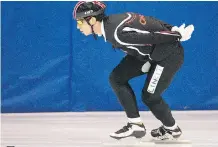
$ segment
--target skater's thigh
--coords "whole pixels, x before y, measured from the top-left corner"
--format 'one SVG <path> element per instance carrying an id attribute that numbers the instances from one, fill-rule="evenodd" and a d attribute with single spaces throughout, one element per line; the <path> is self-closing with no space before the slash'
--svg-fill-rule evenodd
<path id="1" fill-rule="evenodd" d="M 175 75 L 180 68 L 183 62 L 183 57 L 181 56 L 173 56 L 163 61 L 156 64 L 157 65 L 152 66 L 148 73 L 145 84 L 143 90 L 143 92 L 145 92 L 149 94 L 150 95 L 156 95 L 158 96 L 162 94 L 166 88 L 168 88 L 172 81 Z"/>
<path id="2" fill-rule="evenodd" d="M 138 76 L 145 74 L 141 70 L 142 67 L 145 62 L 139 60 L 132 56 L 128 55 L 127 54 L 113 70 L 111 74 L 111 75 L 127 80 L 132 78 Z"/>

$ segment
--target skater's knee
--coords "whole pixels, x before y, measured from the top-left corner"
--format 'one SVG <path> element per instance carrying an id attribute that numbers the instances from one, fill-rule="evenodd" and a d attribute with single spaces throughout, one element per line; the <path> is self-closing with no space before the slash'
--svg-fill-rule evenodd
<path id="1" fill-rule="evenodd" d="M 149 93 L 149 92 L 143 90 L 142 93 L 142 101 L 148 106 L 150 106 L 161 102 L 161 98 L 162 99 L 160 95 L 154 93 L 153 95 L 153 93 Z"/>
<path id="2" fill-rule="evenodd" d="M 124 78 L 123 80 L 122 76 L 119 75 L 121 74 L 119 74 L 115 71 L 111 72 L 111 73 L 109 77 L 110 84 L 113 86 L 114 85 L 121 85 L 125 83 Z"/>
<path id="3" fill-rule="evenodd" d="M 112 85 L 118 82 L 117 81 L 118 78 L 115 72 L 111 72 L 110 76 L 109 77 L 110 84 Z"/>

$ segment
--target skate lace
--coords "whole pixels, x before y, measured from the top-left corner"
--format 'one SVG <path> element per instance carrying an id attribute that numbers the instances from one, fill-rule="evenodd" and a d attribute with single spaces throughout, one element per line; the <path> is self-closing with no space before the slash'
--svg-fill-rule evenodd
<path id="1" fill-rule="evenodd" d="M 156 130 L 158 134 L 160 134 L 157 138 L 161 140 L 169 139 L 173 140 L 173 138 L 171 138 L 167 132 L 169 132 L 163 127 L 165 126 L 162 126 L 160 127 Z"/>
<path id="2" fill-rule="evenodd" d="M 164 126 L 159 127 L 157 130 L 156 128 L 156 133 L 161 134 L 159 135 L 163 135 L 163 131 L 165 131 Z"/>
<path id="3" fill-rule="evenodd" d="M 129 130 L 129 127 L 130 129 L 132 125 L 129 123 L 127 125 L 115 132 L 115 133 L 119 133 L 117 134 L 124 132 L 125 132 Z"/>
<path id="4" fill-rule="evenodd" d="M 131 124 L 130 123 L 126 123 L 128 124 L 121 129 L 125 131 L 129 130 L 130 127 L 131 129 Z"/>

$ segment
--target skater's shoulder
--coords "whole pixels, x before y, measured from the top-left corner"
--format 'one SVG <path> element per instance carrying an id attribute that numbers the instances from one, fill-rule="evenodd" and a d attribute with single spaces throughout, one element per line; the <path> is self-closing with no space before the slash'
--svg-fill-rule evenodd
<path id="1" fill-rule="evenodd" d="M 108 15 L 109 18 L 122 18 L 123 17 L 124 18 L 131 17 L 135 15 L 139 15 L 142 16 L 144 15 L 136 12 L 124 12 L 122 13 L 116 13 Z"/>
<path id="2" fill-rule="evenodd" d="M 123 13 L 119 13 L 111 14 L 107 16 L 103 19 L 104 23 L 110 25 L 118 25 L 122 22 L 124 22 L 130 20 L 132 16 L 134 16 L 135 13 L 131 12 L 125 12 Z"/>
<path id="3" fill-rule="evenodd" d="M 103 22 L 106 26 L 115 26 L 116 27 L 117 26 L 124 20 L 128 17 L 128 14 L 126 13 L 118 13 L 114 14 L 108 15 L 104 17 Z"/>
<path id="4" fill-rule="evenodd" d="M 114 20 L 115 18 L 115 20 L 119 19 L 123 19 L 127 18 L 128 14 L 126 13 L 113 13 L 115 14 L 111 14 L 107 16 L 106 15 L 107 20 Z"/>
<path id="5" fill-rule="evenodd" d="M 133 12 L 125 12 L 121 13 L 111 14 L 104 18 L 106 19 L 103 19 L 107 22 L 110 22 L 111 23 L 115 21 L 126 21 L 130 22 L 129 21 L 131 22 L 135 20 L 142 19 L 142 18 L 148 20 L 156 20 L 158 19 L 154 17 L 149 15 L 145 15 L 141 13 Z"/>

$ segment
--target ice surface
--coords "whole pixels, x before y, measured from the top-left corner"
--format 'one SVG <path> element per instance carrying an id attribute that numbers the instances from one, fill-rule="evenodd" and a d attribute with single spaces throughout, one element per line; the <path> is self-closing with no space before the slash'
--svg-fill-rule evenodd
<path id="1" fill-rule="evenodd" d="M 217 133 L 218 129 L 218 111 L 173 111 L 173 115 L 183 132 L 181 140 L 191 140 L 191 144 L 186 143 L 172 144 L 155 144 L 149 141 L 151 138 L 149 132 L 151 129 L 159 127 L 162 123 L 155 119 L 151 112 L 144 111 L 140 113 L 148 133 L 142 140 L 133 138 L 117 141 L 109 137 L 110 133 L 115 131 L 127 123 L 127 119 L 124 112 L 90 112 L 86 113 L 82 112 L 77 113 L 73 112 L 67 113 L 39 113 L 7 114 L 2 114 L 1 145 L 4 147 L 8 146 L 23 147 L 105 147 L 103 146 L 112 147 L 153 147 L 218 147 L 218 137 Z"/>

